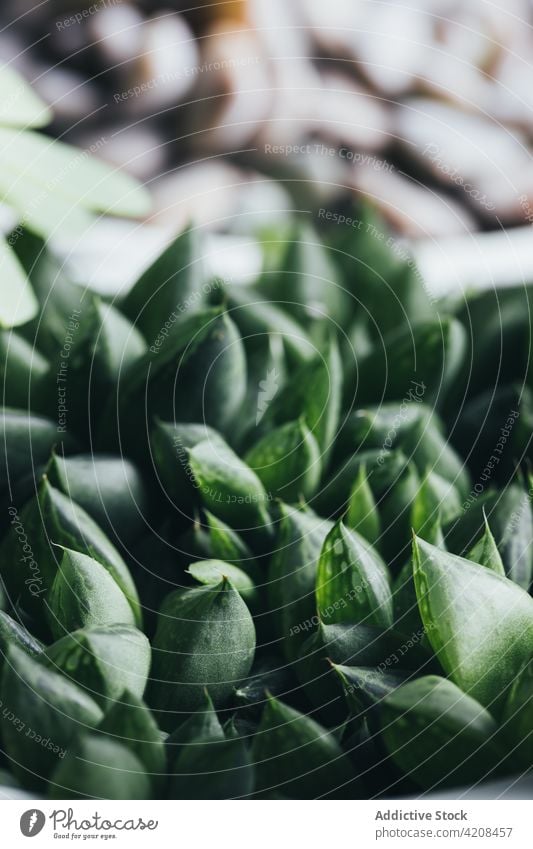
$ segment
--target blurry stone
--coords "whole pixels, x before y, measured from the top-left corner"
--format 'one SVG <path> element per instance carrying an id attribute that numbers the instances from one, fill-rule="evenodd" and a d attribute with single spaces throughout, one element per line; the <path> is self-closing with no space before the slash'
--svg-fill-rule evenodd
<path id="1" fill-rule="evenodd" d="M 146 123 L 141 126 L 127 125 L 120 126 L 101 127 L 102 132 L 96 135 L 96 130 L 93 134 L 84 133 L 74 138 L 69 136 L 69 141 L 74 141 L 85 149 L 90 149 L 92 145 L 98 145 L 98 156 L 116 166 L 124 169 L 143 182 L 153 179 L 164 170 L 167 159 L 168 147 L 161 136 L 154 127 Z"/>
<path id="2" fill-rule="evenodd" d="M 196 150 L 210 148 L 219 151 L 235 151 L 249 146 L 252 138 L 262 123 L 268 119 L 273 99 L 268 65 L 261 51 L 261 44 L 256 34 L 251 31 L 236 29 L 229 23 L 229 31 L 216 27 L 208 32 L 202 40 L 202 48 L 196 75 L 196 83 L 191 104 L 184 113 L 180 111 L 179 124 L 181 133 L 187 135 L 183 128 L 185 120 L 187 130 Z"/>
<path id="3" fill-rule="evenodd" d="M 89 34 L 89 40 L 104 60 L 112 66 L 119 66 L 124 63 L 137 58 L 143 49 L 143 37 L 142 28 L 144 19 L 139 10 L 133 5 L 122 3 L 118 5 L 109 5 L 90 18 L 87 25 Z M 120 67 L 114 69 L 121 71 Z"/>
<path id="4" fill-rule="evenodd" d="M 525 137 L 518 132 L 512 133 L 479 115 L 470 114 L 448 105 L 421 98 L 411 98 L 395 108 L 395 129 L 402 147 L 424 170 L 428 171 L 440 182 L 454 185 L 460 188 L 467 181 L 489 180 L 495 171 L 504 175 L 512 168 L 524 166 L 529 162 Z"/>
<path id="5" fill-rule="evenodd" d="M 183 228 L 188 221 L 193 219 L 200 225 L 210 225 L 216 229 L 248 232 L 277 221 L 283 213 L 291 208 L 290 200 L 281 185 L 254 172 L 245 171 L 228 163 L 212 161 L 193 164 L 161 178 L 153 184 L 154 210 L 154 220 L 159 224 L 177 231 Z"/>
<path id="6" fill-rule="evenodd" d="M 366 162 L 362 153 L 360 160 L 354 165 L 350 174 L 350 182 L 356 190 L 369 198 L 395 231 L 406 237 L 413 238 L 450 236 L 467 232 L 475 228 L 476 220 L 460 203 L 429 188 L 397 171 L 392 164 L 368 155 Z"/>
<path id="7" fill-rule="evenodd" d="M 320 91 L 316 96 L 317 121 L 319 130 L 324 138 L 348 147 L 350 150 L 361 149 L 365 151 L 382 149 L 390 143 L 391 137 L 390 131 L 391 127 L 389 113 L 382 101 L 362 86 L 341 73 L 327 71 L 322 74 Z"/>
<path id="8" fill-rule="evenodd" d="M 101 98 L 94 84 L 78 72 L 60 67 L 47 69 L 42 69 L 41 74 L 36 76 L 33 85 L 36 91 L 48 105 L 52 108 L 55 121 L 67 124 L 75 123 L 82 119 L 90 118 L 91 114 L 96 111 L 101 104 Z"/>

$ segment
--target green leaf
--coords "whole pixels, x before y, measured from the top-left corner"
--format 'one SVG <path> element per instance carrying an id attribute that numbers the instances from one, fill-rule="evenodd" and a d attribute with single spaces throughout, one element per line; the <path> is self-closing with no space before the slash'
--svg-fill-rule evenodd
<path id="1" fill-rule="evenodd" d="M 8 65 L 2 64 L 0 68 L 0 125 L 6 126 L 19 127 L 24 130 L 30 127 L 43 127 L 53 119 L 51 113 L 47 106 L 24 79 Z"/>
<path id="2" fill-rule="evenodd" d="M 245 454 L 245 461 L 258 476 L 266 490 L 273 495 L 282 498 L 288 502 L 298 501 L 300 497 L 307 499 L 313 495 L 319 484 L 321 473 L 321 459 L 317 442 L 303 420 L 299 419 L 270 431 Z"/>
<path id="3" fill-rule="evenodd" d="M 58 762 L 64 758 L 75 738 L 88 728 L 96 726 L 102 720 L 102 712 L 96 703 L 79 688 L 61 675 L 50 670 L 17 647 L 13 646 L 9 650 L 2 679 L 1 697 L 3 706 L 2 721 L 2 740 L 15 774 L 28 788 L 39 790 Z"/>
<path id="4" fill-rule="evenodd" d="M 172 242 L 142 274 L 121 303 L 122 310 L 142 333 L 148 342 L 157 350 L 165 345 L 168 336 L 172 334 L 177 319 L 186 312 L 195 311 L 204 306 L 205 296 L 202 290 L 206 277 L 203 261 L 202 247 L 198 232 L 189 226 L 175 238 Z"/>
<path id="5" fill-rule="evenodd" d="M 262 297 L 248 287 L 233 286 L 230 291 L 229 307 L 231 316 L 240 330 L 242 336 L 245 340 L 267 334 L 282 339 L 288 358 L 293 366 L 298 365 L 310 360 L 314 354 L 314 349 L 306 332 L 300 324 L 289 315 L 279 306 Z"/>
<path id="6" fill-rule="evenodd" d="M 486 778 L 499 765 L 503 754 L 495 739 L 497 725 L 490 713 L 471 697 L 465 694 L 453 683 L 437 676 L 427 676 L 400 686 L 384 699 L 380 706 L 383 740 L 388 750 L 399 767 L 425 789 L 447 786 L 467 785 Z"/>
<path id="7" fill-rule="evenodd" d="M 279 266 L 274 272 L 269 269 L 260 282 L 260 289 L 273 301 L 283 305 L 285 312 L 292 315 L 303 324 L 325 318 L 329 318 L 344 325 L 353 311 L 354 302 L 341 284 L 337 269 L 315 231 L 307 224 L 296 224 L 291 233 L 287 234 L 285 247 Z"/>
<path id="8" fill-rule="evenodd" d="M 404 670 L 396 670 L 389 672 L 382 671 L 378 669 L 363 667 L 356 667 L 332 664 L 333 670 L 339 678 L 343 688 L 343 692 L 352 717 L 359 718 L 373 710 L 391 693 L 405 682 L 411 676 Z"/>
<path id="9" fill-rule="evenodd" d="M 386 560 L 393 566 L 404 562 L 409 553 L 412 536 L 412 522 L 413 507 L 418 495 L 420 487 L 420 481 L 416 468 L 413 463 L 406 463 L 383 495 L 380 505 L 380 513 L 383 530 L 381 549 Z"/>
<path id="10" fill-rule="evenodd" d="M 189 463 L 202 504 L 211 512 L 237 530 L 253 532 L 264 534 L 270 524 L 268 505 L 272 497 L 272 493 L 267 493 L 258 477 L 227 445 L 204 440 L 188 451 Z"/>
<path id="11" fill-rule="evenodd" d="M 3 282 L 2 293 L 0 297 L 0 328 L 8 328 L 24 324 L 32 319 L 37 314 L 39 306 L 30 284 L 16 255 L 4 238 L 0 235 L 0 272 Z"/>
<path id="12" fill-rule="evenodd" d="M 38 615 L 42 615 L 42 598 L 50 589 L 56 574 L 60 550 L 57 546 L 82 552 L 100 563 L 109 572 L 129 601 L 137 623 L 141 623 L 141 612 L 136 589 L 126 564 L 116 549 L 94 521 L 80 506 L 50 485 L 47 479 L 43 478 L 39 485 L 38 494 L 23 507 L 18 517 L 25 532 L 31 541 L 32 556 L 21 562 L 20 545 L 16 526 L 12 528 L 0 545 L 0 570 L 10 594 L 18 599 L 23 608 Z"/>
<path id="13" fill-rule="evenodd" d="M 258 598 L 258 592 L 251 578 L 240 568 L 232 564 L 219 560 L 204 560 L 191 564 L 188 569 L 188 573 L 201 584 L 208 585 L 218 584 L 225 577 L 229 578 L 233 586 L 240 594 L 246 603 L 252 607 L 257 604 Z"/>
<path id="14" fill-rule="evenodd" d="M 134 615 L 128 600 L 116 582 L 106 569 L 94 559 L 78 552 L 64 549 L 63 556 L 49 594 L 46 614 L 52 632 L 57 640 L 66 633 L 82 628 L 120 624 L 125 625 L 134 625 Z"/>
<path id="15" fill-rule="evenodd" d="M 302 639 L 306 638 L 316 619 L 315 588 L 318 563 L 324 539 L 331 528 L 331 523 L 319 517 L 311 511 L 304 511 L 281 504 L 279 517 L 277 523 L 278 534 L 274 551 L 269 564 L 268 581 L 268 604 L 276 636 L 282 643 L 282 648 L 288 660 L 294 660 L 298 655 Z"/>
<path id="16" fill-rule="evenodd" d="M 351 764 L 335 739 L 328 731 L 309 717 L 271 697 L 264 709 L 260 727 L 254 739 L 252 758 L 256 767 L 257 782 L 256 789 L 260 794 L 277 791 L 294 799 L 308 799 L 329 796 L 358 798 L 362 788 L 355 779 Z"/>
<path id="17" fill-rule="evenodd" d="M 85 799 L 138 800 L 149 799 L 152 794 L 149 780 L 144 767 L 139 758 L 126 746 L 103 735 L 93 733 L 85 735 L 79 739 L 53 773 L 49 783 L 49 798 L 54 799 Z"/>
<path id="18" fill-rule="evenodd" d="M 389 574 L 386 566 L 377 553 L 364 538 L 354 531 L 347 529 L 340 519 L 327 536 L 320 556 L 317 576 L 316 595 L 318 613 L 322 620 L 328 624 L 348 622 L 356 624 L 360 623 L 385 628 L 392 625 L 393 613 Z"/>
<path id="19" fill-rule="evenodd" d="M 486 492 L 473 490 L 464 504 L 464 511 L 444 529 L 448 547 L 455 553 L 465 555 L 485 531 L 485 518 L 488 520 L 502 559 L 507 576 L 524 589 L 529 589 L 533 575 L 533 516 L 529 497 L 522 487 L 514 483 L 499 491 Z"/>
<path id="20" fill-rule="evenodd" d="M 28 413 L 24 410 L 11 409 L 4 407 L 0 409 L 0 444 L 4 447 L 0 454 L 0 481 L 10 481 L 11 485 L 18 479 L 46 462 L 54 446 L 61 443 L 65 450 L 74 448 L 73 440 L 66 434 L 58 433 L 57 424 L 50 419 Z"/>
<path id="21" fill-rule="evenodd" d="M 212 739 L 200 737 L 190 741 L 189 747 L 184 747 L 174 762 L 170 774 L 169 797 L 173 799 L 204 799 L 208 800 L 244 798 L 253 792 L 254 778 L 254 769 L 249 752 L 242 739 Z"/>
<path id="22" fill-rule="evenodd" d="M 533 641 L 533 599 L 517 585 L 483 566 L 440 550 L 420 539 L 416 539 L 413 545 L 414 579 L 420 612 L 428 638 L 444 670 L 461 689 L 495 712 L 499 710 L 509 686 L 531 652 Z"/>
<path id="23" fill-rule="evenodd" d="M 166 772 L 166 760 L 164 744 L 158 727 L 148 708 L 141 698 L 130 691 L 126 689 L 108 711 L 98 729 L 100 733 L 105 733 L 130 750 L 140 760 L 151 780 L 156 783 L 160 783 Z"/>
<path id="24" fill-rule="evenodd" d="M 530 769 L 533 761 L 533 658 L 530 658 L 519 672 L 510 690 L 504 708 L 502 719 L 502 728 L 506 737 L 513 746 L 512 759 L 518 761 L 525 771 Z"/>
<path id="25" fill-rule="evenodd" d="M 33 188 L 33 208 L 39 208 L 35 201 L 35 195 L 44 194 L 43 209 L 49 209 L 51 202 L 64 198 L 67 209 L 73 202 L 81 209 L 121 216 L 140 216 L 148 214 L 151 205 L 148 193 L 136 180 L 114 166 L 105 163 L 88 152 L 32 131 L 21 132 L 0 126 L 0 147 L 4 164 L 8 170 L 10 182 L 19 181 Z M 37 214 L 45 220 L 40 208 Z M 31 193 L 27 199 L 32 200 Z"/>
<path id="26" fill-rule="evenodd" d="M 42 643 L 34 637 L 25 627 L 3 611 L 0 610 L 0 674 L 4 666 L 4 662 L 10 646 L 14 645 L 31 656 L 35 656 L 40 655 L 44 648 Z"/>
<path id="27" fill-rule="evenodd" d="M 217 707 L 228 700 L 236 684 L 247 675 L 252 665 L 255 648 L 255 630 L 252 618 L 242 598 L 226 578 L 220 584 L 173 592 L 166 599 L 159 614 L 157 630 L 153 643 L 152 687 L 149 703 L 160 717 L 160 724 L 167 728 L 175 725 L 177 715 L 190 713 L 202 704 L 204 687 L 206 686 Z"/>
<path id="28" fill-rule="evenodd" d="M 335 337 L 330 337 L 324 352 L 316 356 L 297 370 L 282 391 L 276 395 L 263 420 L 265 426 L 271 426 L 272 422 L 279 424 L 302 417 L 318 443 L 324 462 L 332 448 L 337 433 L 341 411 L 342 381 L 342 365 Z"/>
<path id="29" fill-rule="evenodd" d="M 37 412 L 43 412 L 45 389 L 49 373 L 49 365 L 46 359 L 20 335 L 13 331 L 0 331 L 0 379 L 3 401 L 6 406 L 21 409 L 31 409 Z"/>
<path id="30" fill-rule="evenodd" d="M 230 430 L 239 412 L 246 390 L 246 362 L 241 338 L 232 320 L 217 308 L 183 316 L 167 343 L 155 354 L 150 351 L 118 386 L 118 423 L 117 418 L 117 399 L 113 399 L 108 411 L 114 427 L 118 424 L 120 439 L 131 447 L 132 452 L 140 452 L 146 441 L 147 430 L 145 416 L 139 416 L 139 410 L 148 410 L 152 419 L 183 422 L 202 422 L 218 429 L 222 433 Z M 110 442 L 104 423 L 101 441 Z M 117 435 L 112 432 L 113 444 L 119 445 Z"/>
<path id="31" fill-rule="evenodd" d="M 137 698 L 142 697 L 146 685 L 151 658 L 150 645 L 146 636 L 135 628 L 123 625 L 109 625 L 80 629 L 67 634 L 47 648 L 43 658 L 49 667 L 61 672 L 72 681 L 85 690 L 107 711 L 111 702 L 115 702 L 126 688 Z"/>
<path id="32" fill-rule="evenodd" d="M 461 503 L 459 495 L 453 484 L 444 479 L 434 472 L 428 471 L 423 480 L 412 504 L 411 515 L 411 526 L 423 539 L 428 539 L 428 534 L 436 523 L 441 521 L 446 523 L 460 513 Z"/>
<path id="33" fill-rule="evenodd" d="M 203 511 L 203 524 L 198 518 L 189 532 L 182 537 L 180 545 L 185 553 L 201 560 L 221 560 L 236 566 L 250 577 L 251 581 L 258 584 L 262 582 L 263 574 L 250 549 L 238 534 L 227 525 L 208 511 Z"/>
<path id="34" fill-rule="evenodd" d="M 346 526 L 356 531 L 372 545 L 377 544 L 380 538 L 380 519 L 375 500 L 366 473 L 364 462 L 359 468 L 349 499 L 348 512 L 345 519 Z"/>
<path id="35" fill-rule="evenodd" d="M 384 400 L 399 400 L 403 398 L 414 380 L 423 387 L 425 400 L 441 399 L 452 384 L 462 363 L 466 348 L 466 333 L 462 325 L 454 319 L 447 319 L 419 322 L 390 333 L 359 365 L 357 393 L 358 404 L 372 403 L 378 397 Z"/>
<path id="36" fill-rule="evenodd" d="M 470 551 L 467 555 L 467 559 L 486 567 L 505 578 L 505 572 L 502 559 L 491 531 L 485 515 L 485 531 L 483 535 Z"/>
<path id="37" fill-rule="evenodd" d="M 51 485 L 81 506 L 108 535 L 115 538 L 119 543 L 127 544 L 136 538 L 144 530 L 149 501 L 147 489 L 139 469 L 126 458 L 108 455 L 82 454 L 64 457 L 54 453 L 47 467 L 46 474 Z"/>

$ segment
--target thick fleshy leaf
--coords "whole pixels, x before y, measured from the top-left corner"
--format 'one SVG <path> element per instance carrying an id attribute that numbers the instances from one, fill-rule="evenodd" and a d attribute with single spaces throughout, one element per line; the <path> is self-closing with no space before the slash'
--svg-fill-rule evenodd
<path id="1" fill-rule="evenodd" d="M 10 646 L 14 645 L 31 656 L 35 656 L 40 655 L 44 647 L 42 643 L 38 640 L 20 623 L 0 609 L 0 674 L 3 668 L 4 662 Z"/>
<path id="2" fill-rule="evenodd" d="M 62 558 L 48 597 L 46 612 L 49 625 L 56 639 L 62 638 L 64 634 L 78 629 L 119 624 L 124 625 L 134 625 L 134 615 L 128 600 L 112 576 L 98 561 L 79 552 L 64 549 Z"/>
<path id="3" fill-rule="evenodd" d="M 61 197 L 74 202 L 81 208 L 97 212 L 105 212 L 119 216 L 140 216 L 148 213 L 151 205 L 148 193 L 139 183 L 127 174 L 88 153 L 59 141 L 32 131 L 22 133 L 6 127 L 0 127 L 0 147 L 5 165 L 9 167 L 10 181 L 21 180 L 34 184 L 33 208 L 38 207 L 34 197 L 44 196 L 41 206 L 48 211 L 50 202 L 54 198 Z M 47 189 L 42 177 L 43 173 L 50 175 L 51 190 Z"/>
<path id="4" fill-rule="evenodd" d="M 327 534 L 331 528 L 331 523 L 319 517 L 311 511 L 304 511 L 281 504 L 279 518 L 277 523 L 278 533 L 275 549 L 269 565 L 268 582 L 268 598 L 270 613 L 274 623 L 276 637 L 282 641 L 282 648 L 288 660 L 294 660 L 298 655 L 301 643 L 317 625 L 315 594 L 315 589 L 318 563 L 323 544 Z"/>
<path id="5" fill-rule="evenodd" d="M 6 240 L 0 235 L 0 273 L 3 283 L 2 292 L 0 298 L 0 328 L 7 328 L 22 325 L 34 318 L 38 310 L 38 303 L 30 284 L 18 259 Z"/>
<path id="6" fill-rule="evenodd" d="M 125 544 L 136 538 L 145 528 L 148 511 L 148 493 L 142 476 L 138 468 L 126 458 L 109 455 L 83 454 L 64 457 L 54 453 L 49 463 L 46 472 L 50 484 L 81 506 L 108 535 Z"/>
<path id="7" fill-rule="evenodd" d="M 0 444 L 3 448 L 0 452 L 0 480 L 13 483 L 25 474 L 31 472 L 46 462 L 54 446 L 61 445 L 63 449 L 73 449 L 75 445 L 74 441 L 66 434 L 58 432 L 58 423 L 47 418 L 31 414 L 22 409 L 11 409 L 3 406 L 0 410 Z"/>
<path id="8" fill-rule="evenodd" d="M 454 319 L 446 318 L 441 321 L 436 320 L 417 323 L 390 333 L 360 365 L 358 372 L 359 382 L 357 388 L 358 403 L 371 403 L 378 397 L 384 400 L 400 400 L 414 380 L 423 387 L 426 402 L 442 397 L 453 383 L 464 358 L 466 343 L 466 334 L 462 325 Z"/>
<path id="9" fill-rule="evenodd" d="M 247 574 L 254 583 L 261 583 L 263 574 L 249 547 L 236 532 L 221 520 L 206 510 L 202 515 L 202 519 L 196 519 L 192 528 L 181 538 L 180 543 L 185 555 L 194 557 L 200 560 L 221 560 L 234 565 Z"/>
<path id="10" fill-rule="evenodd" d="M 13 331 L 0 331 L 0 381 L 3 403 L 9 407 L 32 410 L 38 412 L 44 412 L 44 399 L 49 371 L 49 362 L 19 334 Z"/>
<path id="11" fill-rule="evenodd" d="M 25 553 L 26 560 L 21 560 L 18 527 L 15 523 L 0 545 L 0 571 L 10 594 L 18 599 L 23 609 L 42 616 L 42 598 L 51 588 L 62 553 L 60 547 L 78 550 L 102 564 L 125 594 L 133 610 L 138 625 L 141 620 L 141 612 L 136 589 L 126 564 L 117 550 L 91 517 L 75 502 L 50 485 L 44 477 L 39 486 L 38 494 L 24 506 L 18 515 L 23 531 L 31 540 L 32 553 Z"/>
<path id="12" fill-rule="evenodd" d="M 130 691 L 126 689 L 107 712 L 98 730 L 128 748 L 139 758 L 151 780 L 160 784 L 166 772 L 166 760 L 164 744 L 158 727 L 151 713 L 142 699 Z"/>
<path id="13" fill-rule="evenodd" d="M 353 667 L 333 664 L 334 671 L 340 679 L 345 697 L 352 717 L 360 718 L 381 703 L 383 699 L 408 680 L 412 675 L 404 670 L 397 670 L 386 672 L 369 667 Z"/>
<path id="14" fill-rule="evenodd" d="M 427 636 L 444 670 L 459 687 L 495 713 L 499 711 L 507 690 L 518 672 L 533 650 L 533 599 L 523 590 L 511 581 L 480 565 L 440 550 L 421 539 L 416 539 L 413 546 L 414 579 L 420 612 Z"/>
<path id="15" fill-rule="evenodd" d="M 141 698 L 146 685 L 151 658 L 150 645 L 146 636 L 135 628 L 123 625 L 110 625 L 80 629 L 67 634 L 47 648 L 43 658 L 50 668 L 62 673 L 76 684 L 81 687 L 107 711 L 112 703 L 127 689 L 136 697 Z"/>
<path id="16" fill-rule="evenodd" d="M 229 699 L 235 686 L 247 675 L 252 665 L 255 648 L 255 629 L 249 610 L 239 594 L 226 578 L 218 584 L 171 593 L 165 601 L 159 615 L 157 631 L 153 643 L 152 688 L 149 699 L 150 706 L 157 711 L 162 727 L 174 727 L 178 718 L 194 710 L 202 704 L 204 688 L 207 688 L 216 705 L 220 705 Z"/>
<path id="17" fill-rule="evenodd" d="M 495 540 L 485 516 L 485 530 L 483 535 L 473 547 L 467 555 L 467 559 L 484 566 L 505 578 L 505 571 L 500 553 L 499 552 Z"/>
<path id="18" fill-rule="evenodd" d="M 313 435 L 303 420 L 297 420 L 270 431 L 245 454 L 245 461 L 255 472 L 268 492 L 288 502 L 296 502 L 300 497 L 307 499 L 313 495 L 319 483 L 321 474 L 321 462 L 319 448 Z"/>
<path id="19" fill-rule="evenodd" d="M 424 789 L 456 785 L 464 782 L 473 783 L 486 778 L 502 764 L 503 752 L 496 742 L 497 725 L 490 713 L 471 697 L 465 694 L 452 682 L 437 676 L 426 676 L 398 687 L 381 702 L 380 709 L 383 738 L 385 745 L 396 763 Z"/>
<path id="20" fill-rule="evenodd" d="M 268 334 L 282 339 L 288 358 L 293 365 L 300 365 L 314 357 L 314 348 L 304 328 L 283 310 L 282 305 L 277 305 L 259 295 L 255 291 L 242 287 L 232 287 L 230 295 L 230 315 L 238 327 L 244 339 L 255 337 Z"/>
<path id="21" fill-rule="evenodd" d="M 512 483 L 502 490 L 485 492 L 482 483 L 478 483 L 472 490 L 463 506 L 463 512 L 445 528 L 445 536 L 449 550 L 464 556 L 485 532 L 485 518 L 488 520 L 502 559 L 507 576 L 520 586 L 527 590 L 532 582 L 533 574 L 533 515 L 529 496 L 520 485 Z"/>
<path id="22" fill-rule="evenodd" d="M 258 593 L 254 584 L 250 577 L 241 569 L 237 566 L 220 560 L 202 560 L 190 565 L 188 571 L 196 581 L 204 585 L 208 585 L 219 584 L 221 580 L 225 577 L 229 578 L 233 586 L 237 590 L 248 605 L 253 607 L 258 602 Z"/>
<path id="23" fill-rule="evenodd" d="M 347 718 L 347 707 L 340 680 L 330 664 L 363 667 L 375 667 L 379 673 L 388 673 L 402 669 L 431 671 L 432 658 L 422 644 L 420 635 L 405 635 L 392 629 L 383 629 L 368 625 L 328 624 L 320 623 L 317 631 L 303 645 L 296 669 L 299 678 L 312 705 L 318 710 L 321 721 L 331 726 L 339 724 Z"/>
<path id="24" fill-rule="evenodd" d="M 531 658 L 520 671 L 511 688 L 504 707 L 502 722 L 503 733 L 513 746 L 512 759 L 518 760 L 525 770 L 530 769 L 533 762 L 533 658 Z"/>
<path id="25" fill-rule="evenodd" d="M 254 739 L 252 754 L 257 776 L 256 790 L 261 794 L 276 791 L 293 798 L 302 799 L 328 797 L 359 798 L 362 788 L 355 778 L 352 766 L 332 734 L 309 717 L 271 697 L 264 709 L 260 727 Z"/>
<path id="26" fill-rule="evenodd" d="M 386 566 L 378 554 L 365 539 L 339 521 L 327 536 L 320 556 L 317 576 L 316 593 L 317 606 L 319 615 L 326 624 L 348 623 L 372 625 L 383 628 L 391 626 L 393 617 L 392 598 L 389 573 Z"/>
<path id="27" fill-rule="evenodd" d="M 309 362 L 301 366 L 290 379 L 282 391 L 276 395 L 263 420 L 264 426 L 271 426 L 272 422 L 279 424 L 302 417 L 319 445 L 324 465 L 333 445 L 339 424 L 342 395 L 342 365 L 336 341 L 331 337 L 327 343 L 324 352 L 317 355 Z"/>
<path id="28" fill-rule="evenodd" d="M 238 415 L 246 391 L 246 363 L 241 337 L 230 317 L 217 308 L 186 315 L 177 322 L 173 333 L 157 353 L 149 352 L 120 384 L 118 400 L 114 398 L 109 406 L 110 423 L 102 425 L 101 443 L 116 445 L 119 438 L 112 428 L 118 426 L 121 440 L 130 446 L 132 452 L 142 453 L 147 437 L 147 424 L 158 417 L 164 421 L 206 423 L 224 433 L 231 430 L 232 424 Z M 119 417 L 117 422 L 117 402 Z"/>
<path id="29" fill-rule="evenodd" d="M 329 318 L 336 322 L 346 323 L 353 309 L 354 301 L 342 287 L 337 269 L 315 231 L 307 225 L 299 226 L 288 236 L 279 267 L 274 271 L 268 270 L 261 280 L 260 288 L 275 303 L 281 304 L 286 311 L 304 324 L 317 319 Z"/>
<path id="30" fill-rule="evenodd" d="M 152 794 L 150 783 L 144 766 L 138 757 L 126 746 L 103 735 L 93 733 L 82 736 L 69 751 L 50 777 L 49 790 L 49 797 L 53 799 L 103 799 L 118 800 L 122 799 L 137 800 L 149 799 Z"/>
<path id="31" fill-rule="evenodd" d="M 42 127 L 49 123 L 53 117 L 47 106 L 24 79 L 10 66 L 3 64 L 0 68 L 0 125 L 5 126 L 18 127 L 24 130 L 30 127 Z"/>
<path id="32" fill-rule="evenodd" d="M 257 476 L 227 445 L 204 440 L 188 451 L 189 463 L 202 504 L 211 512 L 237 530 L 255 532 L 262 535 L 267 532 L 270 524 L 268 509 L 272 494 L 266 490 Z"/>
<path id="33" fill-rule="evenodd" d="M 122 302 L 121 308 L 137 328 L 141 330 L 146 340 L 156 351 L 165 344 L 166 340 L 172 333 L 177 319 L 187 312 L 195 311 L 202 307 L 205 297 L 202 287 L 206 279 L 199 233 L 190 226 L 174 239 L 171 243 L 142 274 Z"/>
<path id="34" fill-rule="evenodd" d="M 378 543 L 380 536 L 380 519 L 376 504 L 366 473 L 366 469 L 363 463 L 360 467 L 350 495 L 348 510 L 344 523 L 350 528 L 356 531 L 372 545 Z"/>
<path id="35" fill-rule="evenodd" d="M 82 690 L 63 676 L 49 669 L 17 647 L 11 646 L 6 660 L 2 680 L 1 697 L 3 706 L 2 733 L 3 744 L 10 758 L 13 770 L 29 788 L 40 789 L 54 768 L 65 756 L 75 738 L 100 722 L 103 715 L 97 704 Z M 42 746 L 42 741 L 46 741 L 51 744 Z"/>

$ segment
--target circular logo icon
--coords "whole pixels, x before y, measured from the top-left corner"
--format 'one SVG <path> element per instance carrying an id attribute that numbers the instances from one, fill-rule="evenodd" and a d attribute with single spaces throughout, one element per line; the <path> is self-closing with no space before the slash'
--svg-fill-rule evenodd
<path id="1" fill-rule="evenodd" d="M 40 833 L 44 826 L 46 819 L 45 814 L 40 810 L 34 808 L 23 813 L 20 819 L 20 828 L 23 835 L 27 837 L 33 837 Z"/>

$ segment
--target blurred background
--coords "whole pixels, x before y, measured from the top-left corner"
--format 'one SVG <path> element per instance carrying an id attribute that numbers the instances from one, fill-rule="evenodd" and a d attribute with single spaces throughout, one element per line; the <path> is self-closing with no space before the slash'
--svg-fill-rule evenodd
<path id="1" fill-rule="evenodd" d="M 408 0 L 225 0 L 216 3 L 146 2 L 131 0 L 3 0 L 0 11 L 0 58 L 22 72 L 53 110 L 54 122 L 47 131 L 128 170 L 148 185 L 154 198 L 153 213 L 143 226 L 107 220 L 94 230 L 82 249 L 68 258 L 75 276 L 98 277 L 96 285 L 106 290 L 133 276 L 188 219 L 212 232 L 215 270 L 236 276 L 256 273 L 259 254 L 253 248 L 258 234 L 280 226 L 293 210 L 303 210 L 315 225 L 325 209 L 347 213 L 365 203 L 378 210 L 413 254 L 436 295 L 457 287 L 515 283 L 533 278 L 533 254 L 530 231 L 533 216 L 533 74 L 531 69 L 533 8 L 530 0 Z"/>

